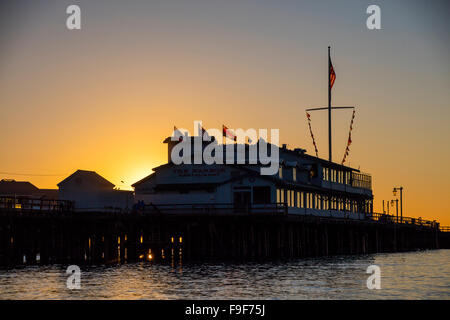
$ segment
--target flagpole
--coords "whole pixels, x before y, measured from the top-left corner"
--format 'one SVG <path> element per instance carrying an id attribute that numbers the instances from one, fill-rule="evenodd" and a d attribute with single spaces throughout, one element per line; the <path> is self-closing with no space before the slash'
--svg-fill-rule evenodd
<path id="1" fill-rule="evenodd" d="M 328 46 L 328 125 L 329 155 L 329 160 L 331 163 L 332 159 L 332 143 L 331 124 L 331 81 L 330 83 L 331 77 L 331 65 L 330 50 L 330 46 Z"/>

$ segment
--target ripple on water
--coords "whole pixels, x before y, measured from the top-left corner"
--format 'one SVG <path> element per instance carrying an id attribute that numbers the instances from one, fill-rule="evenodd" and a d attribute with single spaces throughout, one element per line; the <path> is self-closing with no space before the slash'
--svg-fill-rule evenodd
<path id="1" fill-rule="evenodd" d="M 94 266 L 82 267 L 81 290 L 70 290 L 66 288 L 66 266 L 59 265 L 47 266 L 32 266 L 0 271 L 0 299 L 450 299 L 450 278 L 448 267 L 450 263 L 450 250 L 434 250 L 403 253 L 381 254 L 358 256 L 346 256 L 293 260 L 285 262 L 228 264 L 220 263 L 192 263 L 173 268 L 167 265 L 144 263 L 127 264 L 114 266 Z M 382 290 L 368 290 L 366 284 L 368 275 L 365 270 L 372 264 L 380 265 Z"/>

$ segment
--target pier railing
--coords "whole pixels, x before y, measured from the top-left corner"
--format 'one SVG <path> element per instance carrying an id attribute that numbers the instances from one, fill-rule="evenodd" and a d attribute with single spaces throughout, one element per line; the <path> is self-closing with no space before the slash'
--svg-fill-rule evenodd
<path id="1" fill-rule="evenodd" d="M 41 199 L 26 197 L 0 196 L 0 209 L 14 210 L 20 212 L 36 212 L 40 211 L 53 212 L 70 212 L 74 210 L 73 202 L 69 201 L 58 200 L 52 199 Z"/>
<path id="2" fill-rule="evenodd" d="M 140 204 L 138 203 L 134 205 L 133 212 L 145 214 L 204 214 L 206 215 L 211 214 L 258 215 L 288 215 L 288 207 L 286 203 L 250 204 L 246 204 L 239 205 L 227 203 L 195 204 Z M 50 212 L 69 213 L 75 211 L 73 202 L 69 201 L 50 199 L 40 199 L 25 197 L 0 196 L 0 210 L 14 211 L 19 213 Z M 403 218 L 392 215 L 380 213 L 365 214 L 366 219 L 382 223 L 388 223 L 404 225 L 419 226 L 438 229 L 442 232 L 450 232 L 450 226 L 442 226 L 436 221 L 425 220 L 421 218 L 403 217 Z M 89 211 L 116 214 L 128 214 L 131 210 L 123 210 L 119 208 L 84 208 L 76 211 L 89 212 Z"/>
<path id="3" fill-rule="evenodd" d="M 410 225 L 427 227 L 432 228 L 437 228 L 443 232 L 450 232 L 450 227 L 444 226 L 440 226 L 439 222 L 435 221 L 427 220 L 421 218 L 421 217 L 417 218 L 407 217 L 397 217 L 396 215 L 392 215 L 379 213 L 372 213 L 370 219 L 384 223 L 394 223 L 404 225 Z"/>
<path id="4" fill-rule="evenodd" d="M 285 203 L 254 204 L 250 205 L 237 205 L 226 203 L 212 203 L 210 204 L 147 204 L 135 207 L 135 211 L 145 213 L 177 214 L 260 214 L 283 215 L 287 214 L 287 207 Z"/>
<path id="5" fill-rule="evenodd" d="M 370 190 L 372 189 L 372 180 L 371 175 L 366 173 L 362 173 L 352 172 L 351 177 L 351 186 L 357 188 L 362 188 Z"/>

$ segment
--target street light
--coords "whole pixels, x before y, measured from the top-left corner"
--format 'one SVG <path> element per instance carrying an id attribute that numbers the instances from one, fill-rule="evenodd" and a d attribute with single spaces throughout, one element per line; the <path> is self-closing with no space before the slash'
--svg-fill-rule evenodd
<path id="1" fill-rule="evenodd" d="M 400 217 L 401 223 L 403 219 L 402 202 L 402 197 L 403 187 L 401 186 L 399 187 L 394 187 L 393 190 L 393 195 L 396 196 L 397 191 L 400 191 L 400 215 L 401 219 Z"/>

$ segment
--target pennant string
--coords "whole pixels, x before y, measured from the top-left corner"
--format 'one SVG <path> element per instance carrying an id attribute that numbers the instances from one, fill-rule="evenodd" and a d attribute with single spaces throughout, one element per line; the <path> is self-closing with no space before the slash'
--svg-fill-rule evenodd
<path id="1" fill-rule="evenodd" d="M 308 122 L 309 129 L 315 151 L 316 157 L 318 157 L 318 151 L 314 136 L 312 131 L 311 122 L 311 117 L 309 113 L 307 111 L 306 114 Z"/>
<path id="2" fill-rule="evenodd" d="M 355 116 L 355 110 L 353 110 L 352 116 L 350 124 L 349 134 L 346 148 L 344 154 L 342 162 L 342 164 L 344 164 L 348 155 L 350 150 L 349 148 L 352 142 L 351 133 L 353 129 L 353 124 Z"/>

